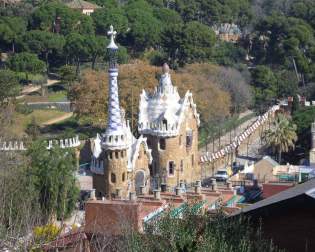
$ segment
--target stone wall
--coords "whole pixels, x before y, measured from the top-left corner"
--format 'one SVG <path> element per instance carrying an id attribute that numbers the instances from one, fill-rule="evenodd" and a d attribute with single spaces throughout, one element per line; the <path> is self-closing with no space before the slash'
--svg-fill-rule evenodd
<path id="1" fill-rule="evenodd" d="M 118 150 L 116 151 L 111 151 L 103 152 L 104 166 L 105 184 L 106 192 L 106 196 L 110 197 L 117 196 L 117 190 L 121 190 L 121 197 L 127 197 L 127 188 L 128 184 L 127 175 L 127 150 Z"/>
<path id="2" fill-rule="evenodd" d="M 140 190 L 140 188 L 136 189 L 136 182 L 135 182 L 138 171 L 143 174 L 143 181 L 140 186 L 145 186 L 143 193 L 149 192 L 150 184 L 149 159 L 145 152 L 146 151 L 142 143 L 139 150 L 139 156 L 136 157 L 134 170 L 132 172 L 128 172 L 127 165 L 127 150 L 108 151 L 102 153 L 102 158 L 104 165 L 104 175 L 93 174 L 93 186 L 96 190 L 96 196 L 99 197 L 105 196 L 108 197 L 119 197 L 117 194 L 117 190 L 120 190 L 120 197 L 127 199 L 129 191 L 133 191 Z"/>

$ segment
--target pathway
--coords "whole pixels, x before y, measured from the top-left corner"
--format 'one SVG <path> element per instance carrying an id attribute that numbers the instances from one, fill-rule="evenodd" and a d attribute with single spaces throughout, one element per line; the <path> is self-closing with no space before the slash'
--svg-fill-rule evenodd
<path id="1" fill-rule="evenodd" d="M 59 117 L 51 119 L 41 124 L 45 125 L 45 126 L 54 124 L 65 120 L 72 117 L 73 116 L 73 112 L 69 112 L 71 113 L 67 113 Z"/>
<path id="2" fill-rule="evenodd" d="M 235 128 L 237 129 L 227 132 L 225 135 L 221 136 L 220 140 L 219 142 L 219 138 L 215 139 L 214 144 L 214 151 L 213 148 L 213 142 L 210 140 L 207 147 L 205 146 L 199 149 L 200 155 L 204 154 L 206 153 L 206 149 L 208 148 L 208 152 L 211 152 L 212 153 L 217 151 L 222 148 L 219 147 L 221 147 L 231 143 L 229 142 L 232 140 L 242 132 L 256 120 L 257 120 L 257 116 L 254 116 L 254 117 L 246 121 L 240 125 Z M 244 111 L 246 112 L 241 113 L 238 119 L 238 120 L 254 112 L 250 110 Z"/>
<path id="3" fill-rule="evenodd" d="M 16 99 L 20 99 L 24 97 L 24 96 L 37 91 L 41 89 L 41 85 L 29 85 L 25 87 L 24 87 L 22 91 L 21 90 L 21 95 L 16 97 Z M 53 79 L 48 79 L 47 82 L 48 83 L 43 85 L 46 87 L 51 86 L 57 84 L 55 83 L 59 83 L 59 80 Z"/>

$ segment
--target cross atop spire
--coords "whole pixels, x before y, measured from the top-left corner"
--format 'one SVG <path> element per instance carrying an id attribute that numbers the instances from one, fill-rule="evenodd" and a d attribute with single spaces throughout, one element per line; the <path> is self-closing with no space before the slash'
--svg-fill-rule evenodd
<path id="1" fill-rule="evenodd" d="M 115 43 L 114 39 L 115 39 L 117 33 L 118 32 L 114 31 L 113 25 L 110 25 L 110 29 L 107 33 L 109 37 L 110 35 L 110 42 L 108 46 L 107 47 L 108 49 L 117 50 L 118 48 L 118 47 Z"/>

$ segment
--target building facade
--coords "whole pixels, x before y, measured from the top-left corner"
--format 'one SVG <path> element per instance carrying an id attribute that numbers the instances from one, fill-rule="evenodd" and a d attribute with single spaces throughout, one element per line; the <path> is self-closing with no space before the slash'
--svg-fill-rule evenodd
<path id="1" fill-rule="evenodd" d="M 164 63 L 163 72 L 159 84 L 153 93 L 149 94 L 143 90 L 140 99 L 138 129 L 139 133 L 144 135 L 147 139 L 147 143 L 152 152 L 153 161 L 150 167 L 152 186 L 156 188 L 161 184 L 165 184 L 172 189 L 182 181 L 189 184 L 201 178 L 201 169 L 199 164 L 198 147 L 198 127 L 200 122 L 195 103 L 193 102 L 192 93 L 188 91 L 182 99 L 176 88 L 172 83 L 168 65 Z"/>

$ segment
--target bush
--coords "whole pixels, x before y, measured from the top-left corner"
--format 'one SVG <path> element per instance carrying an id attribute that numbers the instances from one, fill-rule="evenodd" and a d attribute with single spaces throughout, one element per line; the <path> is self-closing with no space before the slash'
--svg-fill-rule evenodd
<path id="1" fill-rule="evenodd" d="M 149 51 L 145 56 L 149 61 L 151 65 L 158 66 L 162 66 L 163 64 L 163 63 L 167 62 L 167 57 L 164 52 L 158 51 Z"/>
<path id="2" fill-rule="evenodd" d="M 189 207 L 181 213 L 181 218 L 174 218 L 174 211 L 171 211 L 157 220 L 145 226 L 146 231 L 144 235 L 132 233 L 129 237 L 127 233 L 128 245 L 128 250 L 133 251 L 185 251 L 232 252 L 242 251 L 253 252 L 275 252 L 279 250 L 273 246 L 272 240 L 267 240 L 263 239 L 261 232 L 253 227 L 248 220 L 241 218 L 227 218 L 220 212 L 213 217 L 196 213 L 195 207 Z M 156 238 L 158 233 L 158 240 Z"/>
<path id="3" fill-rule="evenodd" d="M 28 105 L 23 103 L 24 104 L 17 104 L 15 109 L 16 111 L 17 112 L 21 114 L 26 115 L 31 114 L 33 111 L 33 109 L 29 106 Z"/>
<path id="4" fill-rule="evenodd" d="M 34 239 L 36 244 L 40 244 L 49 242 L 53 240 L 57 237 L 60 232 L 60 228 L 59 228 L 53 224 L 46 224 L 48 225 L 40 226 L 36 226 L 33 231 Z"/>

